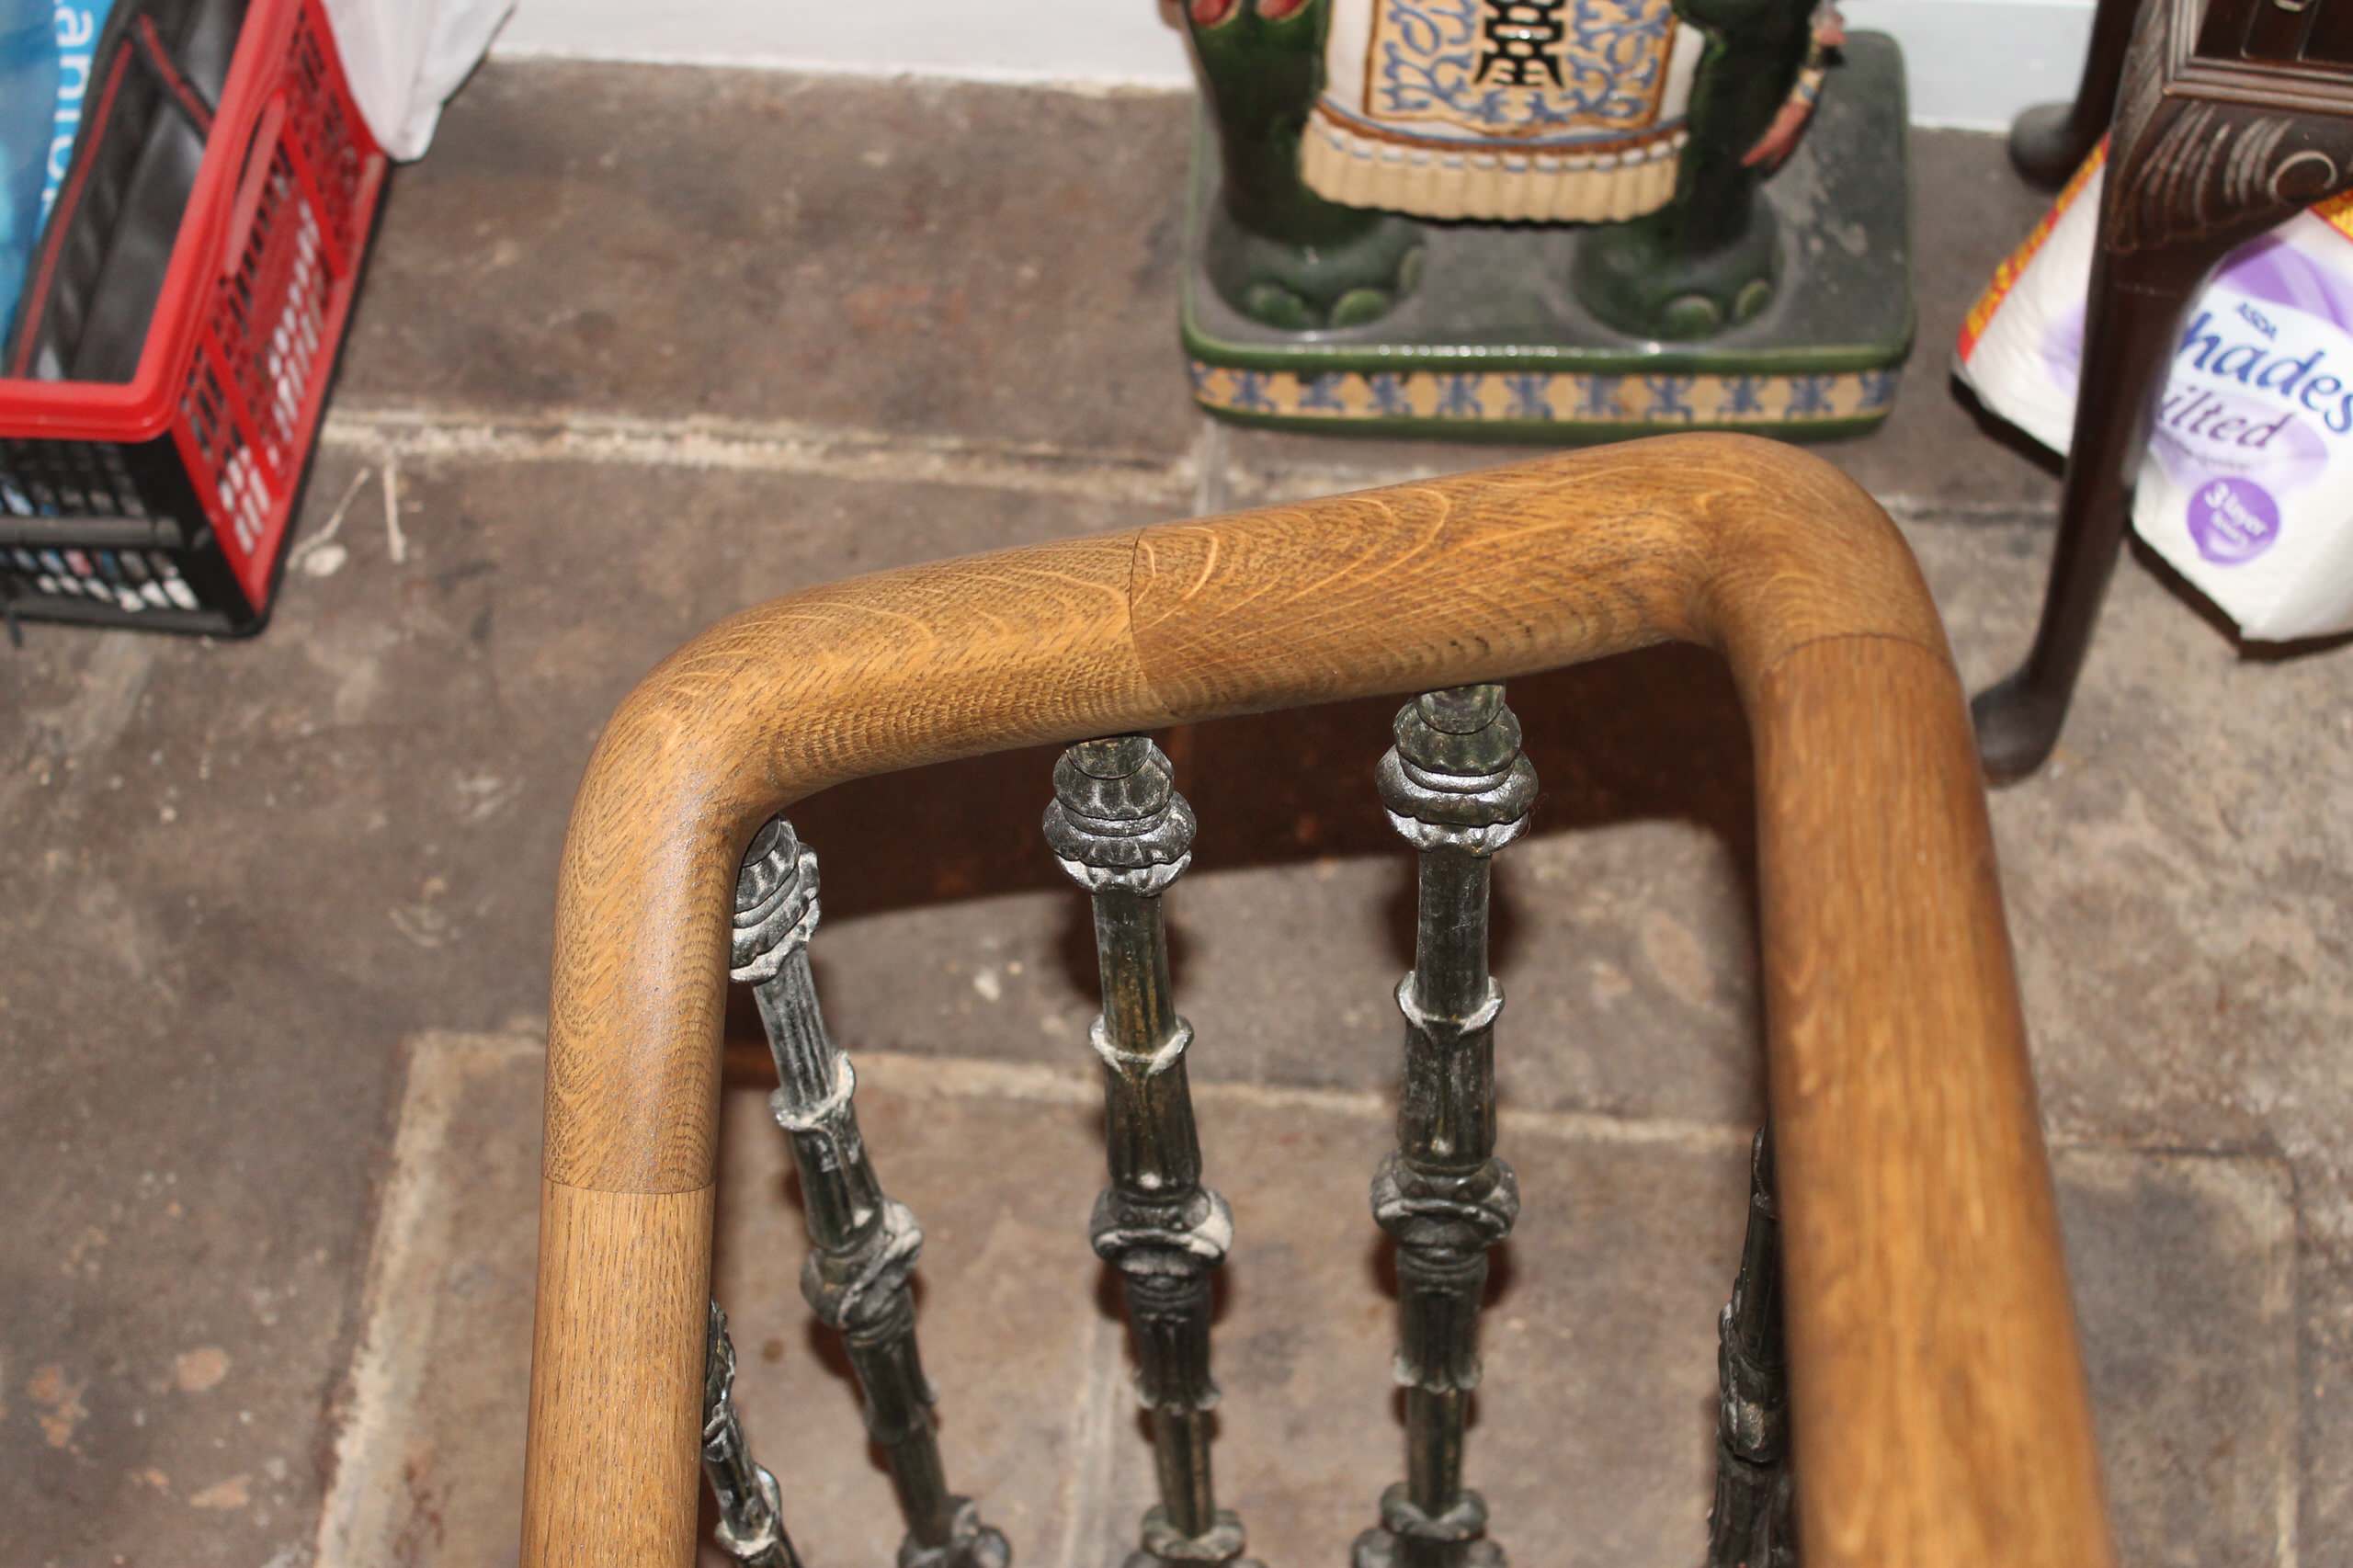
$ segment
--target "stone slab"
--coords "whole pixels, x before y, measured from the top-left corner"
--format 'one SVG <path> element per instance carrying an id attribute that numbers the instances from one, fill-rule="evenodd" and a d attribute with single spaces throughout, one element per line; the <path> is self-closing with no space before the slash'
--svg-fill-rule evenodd
<path id="1" fill-rule="evenodd" d="M 730 417 L 1173 457 L 1192 440 L 1190 404 L 1173 330 L 1188 97 L 1165 92 L 1091 94 L 760 72 L 491 61 L 445 113 L 430 157 L 396 173 L 352 329 L 339 406 L 455 406 L 497 417 L 567 411 Z"/>
<path id="2" fill-rule="evenodd" d="M 300 538 L 321 542 L 290 572 L 279 616 L 263 638 L 235 644 L 35 625 L 0 666 L 0 942 L 19 958 L 0 979 L 0 1184 L 17 1206 L 0 1251 L 0 1563 L 100 1562 L 174 1543 L 172 1568 L 255 1568 L 307 1536 L 324 1477 L 318 1431 L 348 1350 L 373 1193 L 398 1089 L 398 1042 L 422 1028 L 500 1028 L 545 1008 L 552 887 L 569 799 L 604 718 L 642 672 L 703 624 L 776 592 L 853 572 L 1158 516 L 1164 504 L 666 462 L 419 458 L 398 463 L 400 561 L 382 506 L 384 454 L 338 446 L 322 457 Z"/>
<path id="3" fill-rule="evenodd" d="M 1688 1561 L 1699 1542 L 1711 1460 L 1713 1323 L 1738 1248 L 1746 1137 L 1736 1128 L 1521 1113 L 1501 1128 L 1528 1201 L 1493 1294 L 1470 1469 L 1520 1562 Z M 1017 1561 L 1050 1568 L 1117 1563 L 1152 1486 L 1112 1295 L 1083 1237 L 1102 1157 L 1092 1074 L 876 1053 L 862 1063 L 860 1116 L 888 1189 L 915 1209 L 927 1235 L 919 1310 L 949 1471 L 1013 1537 Z M 528 1355 L 539 1057 L 531 1037 L 431 1037 L 415 1040 L 319 1565 L 506 1562 L 513 1550 Z M 2293 1458 L 2297 1432 L 2291 1208 L 2277 1161 L 2078 1148 L 2061 1152 L 2058 1171 L 2123 1561 L 2192 1563 L 2293 1562 Z M 1394 1289 L 1364 1203 L 1367 1174 L 1391 1139 L 1388 1107 L 1375 1095 L 1209 1085 L 1199 1096 L 1209 1176 L 1232 1199 L 1238 1231 L 1217 1318 L 1222 1489 L 1270 1564 L 1337 1560 L 1400 1460 L 1388 1365 Z M 756 1062 L 734 1055 L 727 1096 L 717 1288 L 735 1324 L 741 1407 L 756 1451 L 784 1478 L 791 1529 L 810 1562 L 884 1561 L 898 1537 L 886 1482 L 866 1449 L 847 1371 L 791 1288 L 803 1244 Z"/>

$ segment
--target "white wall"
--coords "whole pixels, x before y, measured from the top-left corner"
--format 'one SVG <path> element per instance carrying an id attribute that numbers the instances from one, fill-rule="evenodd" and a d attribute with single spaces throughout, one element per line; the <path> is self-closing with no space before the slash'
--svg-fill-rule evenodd
<path id="1" fill-rule="evenodd" d="M 871 74 L 922 74 L 990 80 L 1176 86 L 1191 81 L 1181 37 L 1165 17 L 1160 0 L 1016 0 L 986 6 L 979 0 L 523 0 L 495 46 L 498 54 L 763 66 Z M 1848 26 L 1893 32 L 1907 52 L 1914 119 L 1924 124 L 1999 130 L 2026 104 L 2070 97 L 2089 26 L 2092 0 L 1845 0 Z"/>

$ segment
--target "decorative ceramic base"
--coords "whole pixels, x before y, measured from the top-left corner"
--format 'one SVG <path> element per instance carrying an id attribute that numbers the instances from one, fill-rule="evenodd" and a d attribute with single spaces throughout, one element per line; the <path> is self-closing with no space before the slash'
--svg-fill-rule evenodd
<path id="1" fill-rule="evenodd" d="M 1901 51 L 1890 37 L 1853 33 L 1799 150 L 1764 188 L 1779 217 L 1782 254 L 1779 294 L 1757 318 L 1701 342 L 1667 345 L 1611 332 L 1576 304 L 1569 287 L 1583 226 L 1429 224 L 1419 287 L 1392 312 L 1367 326 L 1290 332 L 1249 321 L 1219 298 L 1202 266 L 1203 236 L 1218 197 L 1218 162 L 1206 122 L 1195 139 L 1182 329 L 1196 399 L 1211 413 L 1241 424 L 1342 433 L 1563 444 L 1688 429 L 1735 429 L 1804 440 L 1861 434 L 1891 410 L 1915 325 L 1909 284 L 1904 83 Z"/>

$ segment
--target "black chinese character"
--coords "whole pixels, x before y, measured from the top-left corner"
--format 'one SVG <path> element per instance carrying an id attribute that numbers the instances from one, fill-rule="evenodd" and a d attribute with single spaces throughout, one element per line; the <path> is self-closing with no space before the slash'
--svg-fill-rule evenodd
<path id="1" fill-rule="evenodd" d="M 1474 81 L 1483 83 L 1493 80 L 1507 85 L 1538 86 L 1540 71 L 1556 87 L 1563 85 L 1560 60 L 1553 51 L 1566 32 L 1563 14 L 1569 0 L 1490 0 L 1483 26 L 1485 45 Z"/>

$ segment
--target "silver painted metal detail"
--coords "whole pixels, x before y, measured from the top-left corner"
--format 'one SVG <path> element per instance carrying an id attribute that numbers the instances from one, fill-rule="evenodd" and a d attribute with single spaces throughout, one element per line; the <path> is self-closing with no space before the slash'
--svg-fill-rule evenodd
<path id="1" fill-rule="evenodd" d="M 983 1523 L 973 1503 L 948 1489 L 931 1412 L 938 1397 L 920 1363 L 910 1281 L 924 1238 L 909 1210 L 884 1195 L 857 1124 L 854 1068 L 824 1028 L 808 949 L 819 917 L 817 861 L 780 818 L 756 835 L 739 878 L 732 958 L 736 977 L 749 981 L 779 1078 L 769 1107 L 789 1139 L 797 1165 L 812 1247 L 801 1277 L 801 1294 L 821 1319 L 842 1335 L 864 1398 L 867 1431 L 885 1455 L 908 1531 L 897 1554 L 900 1568 L 1005 1568 L 1011 1554 L 1003 1535 Z"/>
<path id="2" fill-rule="evenodd" d="M 1756 1134 L 1752 1149 L 1750 1203 L 1740 1265 L 1731 1296 L 1719 1319 L 1719 1420 L 1715 1494 L 1710 1517 L 1709 1568 L 1797 1568 L 1793 1483 L 1788 1460 L 1790 1422 L 1781 1300 L 1780 1249 L 1769 1124 Z"/>
<path id="3" fill-rule="evenodd" d="M 719 1519 L 713 1534 L 719 1545 L 745 1568 L 802 1568 L 782 1524 L 779 1485 L 773 1474 L 752 1460 L 732 1397 L 736 1361 L 724 1314 L 714 1300 L 709 1308 L 701 1457 L 705 1474 L 718 1504 Z"/>
<path id="4" fill-rule="evenodd" d="M 1380 1165 L 1370 1189 L 1374 1219 L 1396 1244 L 1401 1325 L 1392 1374 L 1406 1392 L 1406 1477 L 1381 1495 L 1379 1524 L 1357 1539 L 1353 1568 L 1502 1568 L 1502 1550 L 1486 1537 L 1486 1505 L 1462 1478 L 1469 1402 L 1482 1377 L 1477 1332 L 1491 1250 L 1507 1236 L 1521 1207 L 1517 1176 L 1495 1153 L 1494 1032 L 1505 994 L 1488 970 L 1491 857 L 1526 832 L 1538 782 L 1500 686 L 1480 685 L 1423 694 L 1399 710 L 1375 782 L 1392 825 L 1417 852 L 1416 962 L 1395 991 L 1405 1030 L 1397 1148 Z"/>
<path id="5" fill-rule="evenodd" d="M 740 983 L 756 984 L 772 979 L 790 952 L 805 949 L 820 916 L 816 857 L 800 844 L 790 824 L 779 816 L 764 824 L 753 840 L 739 871 L 731 946 L 731 978 Z"/>
<path id="6" fill-rule="evenodd" d="M 1210 1450 L 1210 1413 L 1220 1398 L 1210 1358 L 1211 1276 L 1232 1244 L 1232 1217 L 1222 1199 L 1200 1183 L 1201 1163 L 1185 1062 L 1192 1028 L 1174 1011 L 1161 896 L 1188 868 L 1197 824 L 1190 807 L 1175 790 L 1169 760 L 1147 736 L 1124 734 L 1067 747 L 1054 767 L 1055 798 L 1044 814 L 1044 835 L 1060 866 L 1091 896 L 1104 1002 L 1089 1037 L 1105 1072 L 1108 1184 L 1089 1224 L 1092 1245 L 1121 1274 L 1137 1366 L 1136 1392 L 1151 1415 L 1160 1502 L 1146 1513 L 1126 1568 L 1173 1568 L 1243 1562 L 1247 1544 L 1239 1519 L 1216 1505 Z"/>

